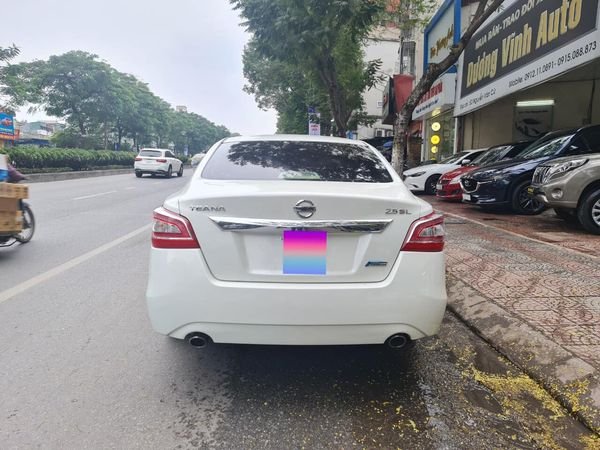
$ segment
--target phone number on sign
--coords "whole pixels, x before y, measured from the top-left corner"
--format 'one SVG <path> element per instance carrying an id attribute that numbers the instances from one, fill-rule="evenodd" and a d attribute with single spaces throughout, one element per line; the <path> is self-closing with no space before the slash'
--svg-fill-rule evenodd
<path id="1" fill-rule="evenodd" d="M 592 41 L 587 44 L 560 56 L 554 60 L 545 63 L 515 79 L 510 81 L 509 86 L 512 87 L 521 83 L 535 78 L 562 65 L 572 62 L 579 58 L 597 50 L 598 46 L 597 41 Z"/>
<path id="2" fill-rule="evenodd" d="M 598 46 L 597 41 L 592 41 L 584 46 L 583 46 L 563 55 L 558 58 L 557 63 L 559 66 L 563 64 L 568 63 L 578 58 L 596 50 Z"/>

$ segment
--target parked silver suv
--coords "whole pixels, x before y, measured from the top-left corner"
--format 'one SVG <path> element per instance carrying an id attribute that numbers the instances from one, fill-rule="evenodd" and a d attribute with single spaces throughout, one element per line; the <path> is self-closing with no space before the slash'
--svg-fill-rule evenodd
<path id="1" fill-rule="evenodd" d="M 539 166 L 534 173 L 533 182 L 529 190 L 530 194 L 534 195 L 548 206 L 554 208 L 558 216 L 568 220 L 577 219 L 587 231 L 600 235 L 600 154 L 590 154 L 553 160 Z"/>

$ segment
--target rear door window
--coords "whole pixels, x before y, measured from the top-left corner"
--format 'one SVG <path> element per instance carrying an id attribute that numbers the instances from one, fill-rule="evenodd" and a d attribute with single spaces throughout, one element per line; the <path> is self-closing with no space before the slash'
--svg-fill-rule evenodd
<path id="1" fill-rule="evenodd" d="M 223 143 L 211 157 L 203 171 L 202 177 L 206 179 L 233 180 L 296 180 L 350 182 L 387 183 L 393 182 L 392 176 L 376 152 L 367 147 L 351 144 L 308 141 L 304 142 L 292 141 L 246 141 L 242 142 Z"/>
<path id="2" fill-rule="evenodd" d="M 162 156 L 162 152 L 158 151 L 148 150 L 142 150 L 139 155 L 143 157 L 154 157 L 158 158 Z"/>
<path id="3" fill-rule="evenodd" d="M 600 152 L 600 127 L 591 127 L 583 130 L 582 135 L 587 142 L 592 151 L 596 152 Z"/>

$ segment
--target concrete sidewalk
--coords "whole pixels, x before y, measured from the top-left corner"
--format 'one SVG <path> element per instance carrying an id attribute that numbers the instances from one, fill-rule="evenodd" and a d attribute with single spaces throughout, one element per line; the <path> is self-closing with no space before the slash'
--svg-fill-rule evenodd
<path id="1" fill-rule="evenodd" d="M 463 217 L 455 215 L 447 217 L 447 256 L 449 291 L 449 307 L 499 351 L 541 383 L 566 407 L 595 432 L 600 432 L 600 258 L 550 245 L 490 226 L 470 221 L 467 210 Z"/>

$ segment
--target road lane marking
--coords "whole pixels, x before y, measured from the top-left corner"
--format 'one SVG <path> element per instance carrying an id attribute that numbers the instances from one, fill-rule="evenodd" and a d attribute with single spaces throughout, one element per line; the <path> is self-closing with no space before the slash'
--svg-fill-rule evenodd
<path id="1" fill-rule="evenodd" d="M 73 198 L 73 200 L 80 200 L 93 198 L 110 194 L 118 192 L 113 190 L 114 191 L 109 191 L 101 193 L 84 196 Z"/>
<path id="2" fill-rule="evenodd" d="M 32 288 L 57 276 L 95 257 L 116 247 L 124 242 L 150 230 L 152 225 L 148 224 L 112 241 L 62 264 L 4 291 L 0 292 L 0 304 Z"/>
<path id="3" fill-rule="evenodd" d="M 126 187 L 125 190 L 134 190 L 137 188 L 135 187 Z"/>

